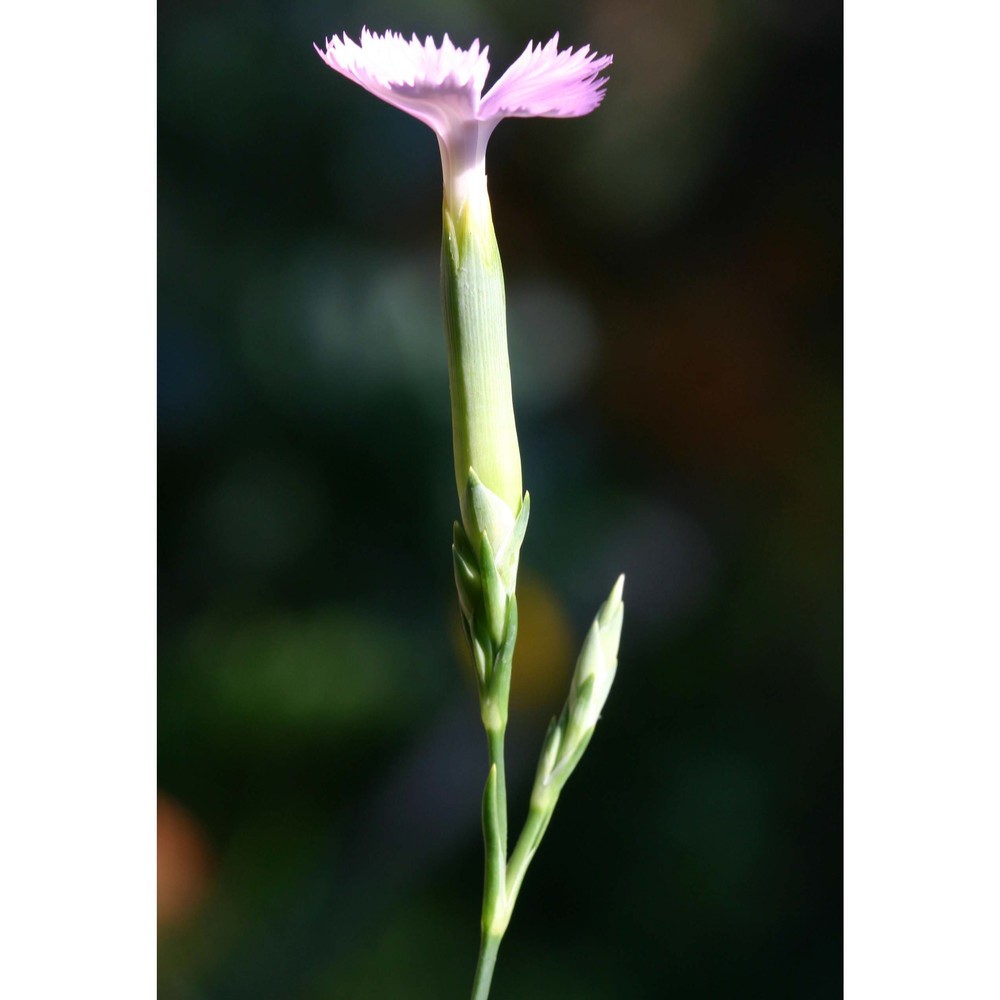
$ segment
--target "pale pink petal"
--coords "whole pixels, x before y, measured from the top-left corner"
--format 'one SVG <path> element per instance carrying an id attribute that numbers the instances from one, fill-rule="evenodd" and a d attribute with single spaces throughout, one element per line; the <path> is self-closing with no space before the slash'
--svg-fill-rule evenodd
<path id="1" fill-rule="evenodd" d="M 486 148 L 493 129 L 505 117 L 571 117 L 587 114 L 601 104 L 607 79 L 598 75 L 611 64 L 612 58 L 591 53 L 588 49 L 558 51 L 558 34 L 543 46 L 530 45 L 483 98 L 482 92 L 489 69 L 487 50 L 474 41 L 468 50 L 458 49 L 446 34 L 439 48 L 429 36 L 423 43 L 415 35 L 409 42 L 396 32 L 375 35 L 364 29 L 357 44 L 345 35 L 328 39 L 325 50 L 315 48 L 328 65 L 381 99 L 426 123 L 437 133 L 442 158 L 445 204 L 457 215 L 467 204 L 478 206 L 477 211 L 488 213 L 485 166 Z"/>
<path id="2" fill-rule="evenodd" d="M 316 46 L 316 50 L 328 65 L 381 99 L 424 122 L 445 139 L 458 126 L 477 119 L 481 93 L 489 69 L 488 48 L 481 49 L 477 39 L 468 50 L 456 48 L 446 34 L 439 48 L 430 36 L 422 44 L 415 35 L 408 42 L 402 35 L 388 31 L 380 37 L 363 28 L 359 45 L 346 35 L 327 39 L 325 51 Z"/>
<path id="3" fill-rule="evenodd" d="M 547 44 L 536 46 L 530 43 L 525 51 L 496 82 L 482 99 L 479 106 L 479 119 L 486 120 L 507 117 L 574 117 L 588 114 L 602 102 L 607 78 L 598 77 L 612 62 L 612 57 L 591 53 L 588 46 L 574 52 L 571 47 L 559 52 L 557 33 Z"/>

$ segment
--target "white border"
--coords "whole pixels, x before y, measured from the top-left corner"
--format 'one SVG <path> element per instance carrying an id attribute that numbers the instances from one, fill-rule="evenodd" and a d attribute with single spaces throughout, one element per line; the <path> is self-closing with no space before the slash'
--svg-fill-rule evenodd
<path id="1" fill-rule="evenodd" d="M 116 2 L 90 6 L 13 4 L 4 14 L 4 56 L 0 63 L 4 150 L 0 205 L 3 289 L 0 295 L 0 622 L 0 760 L 4 817 L 0 825 L 0 914 L 3 920 L 0 996 L 139 998 L 155 996 L 155 128 L 156 12 L 153 4 Z"/>
<path id="2" fill-rule="evenodd" d="M 981 998 L 1000 996 L 997 856 L 1000 845 L 997 811 L 1000 715 L 998 488 L 999 234 L 997 7 L 986 3 L 938 5 L 852 0 L 847 9 L 846 104 L 846 571 L 846 997 Z"/>
<path id="3" fill-rule="evenodd" d="M 91 987 L 107 998 L 153 996 L 155 843 L 153 674 L 154 444 L 155 7 L 121 2 L 83 10 L 76 4 L 16 5 L 5 15 L 6 55 L 0 64 L 5 144 L 1 242 L 5 260 L 0 312 L 0 439 L 2 443 L 0 764 L 6 809 L 0 836 L 4 960 L 0 967 L 0 996 L 75 996 Z M 1000 997 L 998 970 L 998 612 L 998 297 L 997 8 L 984 2 L 939 5 L 852 0 L 847 12 L 847 421 L 846 993 L 848 997 Z"/>

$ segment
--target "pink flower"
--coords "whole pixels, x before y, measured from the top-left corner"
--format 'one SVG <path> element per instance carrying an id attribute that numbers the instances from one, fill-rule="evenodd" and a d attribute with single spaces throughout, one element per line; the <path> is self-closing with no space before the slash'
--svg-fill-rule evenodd
<path id="1" fill-rule="evenodd" d="M 602 102 L 607 79 L 598 75 L 612 63 L 612 57 L 589 52 L 589 48 L 558 50 L 558 33 L 544 45 L 531 43 L 484 96 L 482 92 L 489 70 L 488 47 L 481 48 L 477 39 L 468 50 L 456 48 L 446 34 L 439 48 L 430 36 L 422 44 L 415 35 L 410 41 L 391 31 L 379 36 L 362 29 L 360 45 L 346 36 L 327 39 L 325 51 L 315 48 L 328 65 L 377 96 L 430 126 L 438 136 L 444 172 L 446 205 L 457 214 L 469 198 L 485 198 L 485 156 L 488 139 L 500 120 L 510 117 L 578 117 L 589 113 Z"/>

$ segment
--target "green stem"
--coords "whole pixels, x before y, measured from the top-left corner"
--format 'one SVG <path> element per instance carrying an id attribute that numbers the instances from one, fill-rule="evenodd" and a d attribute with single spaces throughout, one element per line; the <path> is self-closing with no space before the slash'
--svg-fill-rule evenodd
<path id="1" fill-rule="evenodd" d="M 507 813 L 506 790 L 504 755 L 504 744 L 505 730 L 501 728 L 487 730 L 487 735 L 490 764 L 496 766 L 498 808 L 497 822 L 500 832 L 500 840 L 503 849 L 502 853 L 505 859 L 507 852 Z"/>
<path id="2" fill-rule="evenodd" d="M 504 765 L 504 725 L 486 728 L 491 768 L 485 798 L 483 815 L 484 841 L 486 846 L 481 945 L 473 988 L 473 1000 L 484 1000 L 488 995 L 500 942 L 508 913 L 505 894 L 506 884 L 507 822 L 506 791 Z"/>
<path id="3" fill-rule="evenodd" d="M 481 944 L 473 987 L 472 1000 L 487 1000 L 500 944 L 500 937 L 484 933 L 481 940 Z"/>
<path id="4" fill-rule="evenodd" d="M 507 865 L 505 892 L 507 901 L 508 911 L 512 910 L 525 875 L 550 821 L 555 804 L 555 800 L 543 807 L 532 804 L 519 839 Z"/>

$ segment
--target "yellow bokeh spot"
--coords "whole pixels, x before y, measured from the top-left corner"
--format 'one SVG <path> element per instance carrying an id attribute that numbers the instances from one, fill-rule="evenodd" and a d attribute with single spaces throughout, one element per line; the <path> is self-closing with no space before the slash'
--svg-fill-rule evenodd
<path id="1" fill-rule="evenodd" d="M 517 596 L 519 625 L 512 672 L 510 707 L 512 712 L 540 712 L 546 714 L 557 714 L 565 700 L 574 659 L 573 633 L 567 613 L 555 593 L 542 578 L 522 569 L 518 576 Z M 457 616 L 454 632 L 461 649 L 461 658 L 472 676 L 471 656 Z"/>

